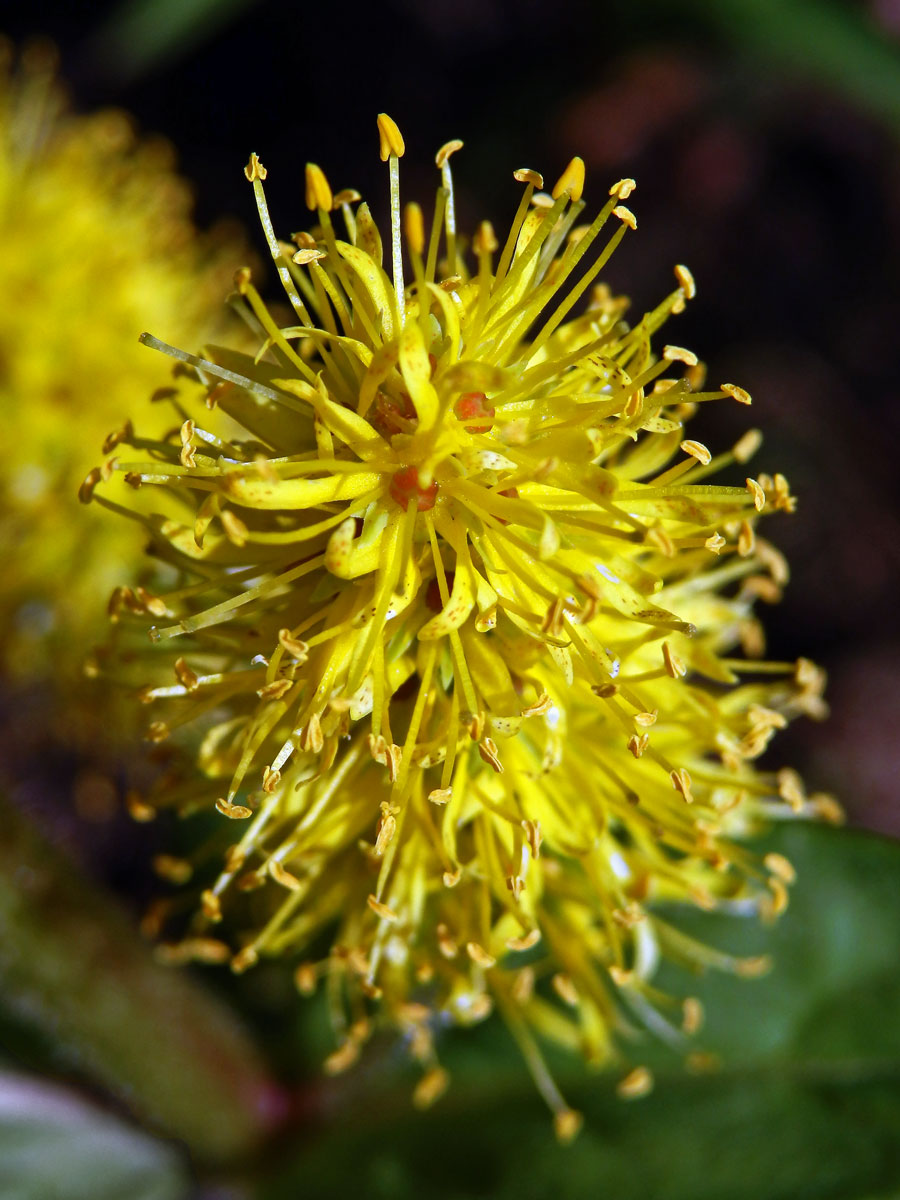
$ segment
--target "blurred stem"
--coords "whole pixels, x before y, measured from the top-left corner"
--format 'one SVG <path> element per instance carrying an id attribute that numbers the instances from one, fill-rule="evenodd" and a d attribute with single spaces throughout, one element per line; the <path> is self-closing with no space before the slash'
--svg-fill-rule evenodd
<path id="1" fill-rule="evenodd" d="M 158 965 L 113 898 L 79 875 L 77 869 L 44 841 L 16 810 L 0 799 L 0 928 L 0 987 L 4 1004 L 18 1019 L 43 1033 L 79 1071 L 112 1092 L 139 1116 L 184 1142 L 198 1160 L 213 1164 L 246 1155 L 258 1145 L 273 1122 L 279 1095 L 266 1075 L 254 1045 L 232 1015 L 184 973 Z"/>

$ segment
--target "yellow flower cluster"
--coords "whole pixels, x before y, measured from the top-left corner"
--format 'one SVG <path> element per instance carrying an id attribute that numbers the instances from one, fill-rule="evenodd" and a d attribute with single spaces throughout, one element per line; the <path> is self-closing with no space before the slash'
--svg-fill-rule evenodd
<path id="1" fill-rule="evenodd" d="M 300 992 L 326 985 L 339 1045 L 326 1067 L 337 1071 L 356 1059 L 378 1014 L 403 1032 L 424 1073 L 415 1100 L 430 1103 L 447 1082 L 434 1045 L 441 1024 L 478 1022 L 499 1008 L 567 1138 L 579 1124 L 545 1069 L 538 1043 L 546 1037 L 601 1065 L 615 1059 L 617 1032 L 643 1025 L 687 1053 L 700 1005 L 661 996 L 652 981 L 660 955 L 753 975 L 764 963 L 735 960 L 690 940 L 654 909 L 659 900 L 741 912 L 777 913 L 786 903 L 791 866 L 777 855 L 760 862 L 736 841 L 772 816 L 838 815 L 833 800 L 807 796 L 794 772 L 759 770 L 754 762 L 793 714 L 821 714 L 822 675 L 811 663 L 767 662 L 753 602 L 774 599 L 788 576 L 783 557 L 755 532 L 759 516 L 795 506 L 784 477 L 757 475 L 733 487 L 706 482 L 728 465 L 745 464 L 761 440 L 754 430 L 720 456 L 683 433 L 699 403 L 751 400 L 733 383 L 706 389 L 696 355 L 671 343 L 653 351 L 652 337 L 695 293 L 690 271 L 677 266 L 675 288 L 654 310 L 627 324 L 627 303 L 596 280 L 616 248 L 635 226 L 628 178 L 615 183 L 597 215 L 583 218 L 584 163 L 575 158 L 549 193 L 535 170 L 515 171 L 522 198 L 503 244 L 485 221 L 468 242 L 456 228 L 449 142 L 436 156 L 441 179 L 430 229 L 416 203 L 400 209 L 400 130 L 382 114 L 380 152 L 389 165 L 392 221 L 388 248 L 358 192 L 334 192 L 318 165 L 307 166 L 307 202 L 316 224 L 286 244 L 274 234 L 264 194 L 265 169 L 254 154 L 245 170 L 293 319 L 280 326 L 243 270 L 235 282 L 260 352 L 212 351 L 203 359 L 146 338 L 194 372 L 198 387 L 175 438 L 122 438 L 118 460 L 89 476 L 82 495 L 108 504 L 101 475 L 114 471 L 154 495 L 154 516 L 133 514 L 178 579 L 165 596 L 119 589 L 113 609 L 155 715 L 148 735 L 161 743 L 185 726 L 199 732 L 199 775 L 170 773 L 136 815 L 216 809 L 239 836 L 194 864 L 166 857 L 158 866 L 173 881 L 196 877 L 202 912 L 169 957 L 227 960 L 240 972 L 265 955 L 297 955 Z M 241 435 L 214 436 L 204 414 L 218 407 Z M 624 1096 L 646 1091 L 651 1075 L 639 1067 L 621 1082 Z M 242 931 L 236 953 L 211 930 L 221 920 Z M 142 654 L 129 629 L 152 638 Z"/>
<path id="2" fill-rule="evenodd" d="M 171 150 L 161 141 L 138 140 L 126 115 L 111 111 L 83 117 L 69 114 L 55 78 L 54 55 L 43 46 L 27 49 L 16 64 L 10 46 L 0 42 L 0 291 L 0 401 L 4 416 L 3 468 L 0 477 L 0 538 L 8 556 L 0 585 L 0 662 L 8 675 L 28 679 L 51 675 L 72 682 L 88 644 L 103 632 L 95 597 L 140 567 L 141 549 L 122 527 L 79 513 L 76 492 L 102 438 L 123 419 L 136 383 L 148 391 L 171 382 L 170 372 L 136 342 L 145 322 L 198 346 L 224 325 L 216 310 L 240 247 L 221 237 L 200 241 L 191 223 L 189 188 L 173 173 Z M 182 420 L 170 403 L 161 402 L 149 423 L 156 435 Z"/>

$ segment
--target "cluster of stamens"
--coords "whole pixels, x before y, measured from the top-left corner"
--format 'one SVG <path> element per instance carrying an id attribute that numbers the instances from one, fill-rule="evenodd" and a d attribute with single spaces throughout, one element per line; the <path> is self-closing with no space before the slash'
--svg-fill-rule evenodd
<path id="1" fill-rule="evenodd" d="M 224 917 L 248 930 L 231 966 L 243 971 L 265 953 L 303 954 L 323 928 L 336 929 L 330 954 L 297 968 L 301 992 L 327 978 L 339 1044 L 328 1069 L 341 1069 L 355 1059 L 379 1010 L 404 1031 L 425 1072 L 417 1099 L 432 1101 L 444 1083 L 433 1037 L 442 1018 L 468 1024 L 501 1009 L 566 1137 L 577 1123 L 544 1068 L 534 1033 L 560 1041 L 599 1063 L 615 1056 L 614 1031 L 643 1023 L 682 1050 L 700 1021 L 693 1001 L 676 1023 L 660 1015 L 650 981 L 660 953 L 750 974 L 760 968 L 692 942 L 656 916 L 652 902 L 666 898 L 734 911 L 779 912 L 791 879 L 783 861 L 759 863 L 735 841 L 775 810 L 826 815 L 830 803 L 755 765 L 774 732 L 797 712 L 819 713 L 822 681 L 809 665 L 766 661 L 753 601 L 773 599 L 787 577 L 783 558 L 754 531 L 760 513 L 794 507 L 783 476 L 747 478 L 742 487 L 707 483 L 713 473 L 748 460 L 760 441 L 755 431 L 719 456 L 682 432 L 700 402 L 751 399 L 738 385 L 706 388 L 697 356 L 673 344 L 654 354 L 650 339 L 696 292 L 689 270 L 677 266 L 674 291 L 631 327 L 623 321 L 627 304 L 595 281 L 636 218 L 624 205 L 634 181 L 616 182 L 596 219 L 582 225 L 584 164 L 575 158 L 548 194 L 536 171 L 514 172 L 524 191 L 504 247 L 484 222 L 468 246 L 456 228 L 449 143 L 436 156 L 441 175 L 430 232 L 418 205 L 399 206 L 400 130 L 383 114 L 378 127 L 391 185 L 390 277 L 371 213 L 355 191 L 333 192 L 319 166 L 307 168 L 307 202 L 318 224 L 288 245 L 275 237 L 264 196 L 265 169 L 254 154 L 247 168 L 267 242 L 297 323 L 280 328 L 245 272 L 238 273 L 236 306 L 260 338 L 256 358 L 215 348 L 202 357 L 144 340 L 176 357 L 222 417 L 216 433 L 186 416 L 178 437 L 154 442 L 125 436 L 145 457 L 109 464 L 86 484 L 86 500 L 109 472 L 160 490 L 160 512 L 137 518 L 179 580 L 163 597 L 117 593 L 112 610 L 122 629 L 151 624 L 155 647 L 137 661 L 156 677 L 140 694 L 168 712 L 150 728 L 157 742 L 190 723 L 203 729 L 196 772 L 171 770 L 151 802 L 187 812 L 213 805 L 243 829 L 217 873 L 203 877 L 199 922 L 169 954 L 184 957 L 231 954 L 208 930 Z M 623 1096 L 646 1092 L 650 1076 L 642 1067 L 622 1081 Z M 614 229 L 592 261 L 587 257 L 610 221 Z"/>

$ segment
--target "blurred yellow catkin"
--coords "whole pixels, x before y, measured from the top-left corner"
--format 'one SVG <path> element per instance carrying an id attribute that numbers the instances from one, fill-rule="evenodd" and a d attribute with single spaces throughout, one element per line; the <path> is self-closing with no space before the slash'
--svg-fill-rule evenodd
<path id="1" fill-rule="evenodd" d="M 269 220 L 262 164 L 254 154 L 245 170 L 294 319 L 281 328 L 243 270 L 235 279 L 261 352 L 217 351 L 204 360 L 147 339 L 194 369 L 182 392 L 188 419 L 171 439 L 124 438 L 117 469 L 155 498 L 153 519 L 137 517 L 179 579 L 163 596 L 118 590 L 112 610 L 151 715 L 150 740 L 195 745 L 197 768 L 170 774 L 134 813 L 217 811 L 234 832 L 223 858 L 221 836 L 195 862 L 159 859 L 162 877 L 198 888 L 199 914 L 182 939 L 163 946 L 170 960 L 229 960 L 241 972 L 265 955 L 294 956 L 300 993 L 326 987 L 338 1043 L 326 1069 L 349 1067 L 380 1019 L 401 1031 L 424 1073 L 414 1099 L 428 1105 L 447 1083 L 434 1036 L 443 1024 L 471 1025 L 500 1009 L 566 1139 L 579 1125 L 542 1062 L 540 1039 L 558 1043 L 596 1065 L 620 1060 L 623 1033 L 648 1030 L 687 1056 L 703 1015 L 697 999 L 664 996 L 654 978 L 660 958 L 758 975 L 766 961 L 736 959 L 691 940 L 657 911 L 660 900 L 753 915 L 776 915 L 786 904 L 792 868 L 776 855 L 761 861 L 739 843 L 773 816 L 838 816 L 834 801 L 806 795 L 796 774 L 755 765 L 775 733 L 797 714 L 823 715 L 822 674 L 810 662 L 768 662 L 754 603 L 776 599 L 788 576 L 784 558 L 756 532 L 760 518 L 795 507 L 784 477 L 746 474 L 758 432 L 716 456 L 683 429 L 701 402 L 751 403 L 737 384 L 707 385 L 692 351 L 652 340 L 696 292 L 690 271 L 676 266 L 674 289 L 651 311 L 626 323 L 627 301 L 597 281 L 612 252 L 636 227 L 626 178 L 586 212 L 583 162 L 575 158 L 549 192 L 535 170 L 515 171 L 522 195 L 508 235 L 499 239 L 486 221 L 468 241 L 455 226 L 450 142 L 436 155 L 441 177 L 430 227 L 418 205 L 399 206 L 401 133 L 384 114 L 378 130 L 389 173 L 392 220 L 384 240 L 356 191 L 333 192 L 321 167 L 306 169 L 313 228 L 281 243 Z M 245 431 L 225 441 L 209 433 L 206 416 L 217 407 Z M 625 1098 L 650 1090 L 651 1072 L 636 1065 L 619 1084 Z M 108 485 L 95 471 L 83 495 L 108 504 Z M 735 486 L 708 482 L 715 473 L 737 466 Z M 155 907 L 147 928 L 165 929 L 166 905 Z"/>
<path id="2" fill-rule="evenodd" d="M 141 570 L 141 547 L 128 530 L 78 506 L 77 488 L 106 434 L 121 427 L 136 398 L 172 382 L 167 366 L 137 343 L 147 324 L 196 349 L 225 326 L 223 300 L 240 243 L 232 232 L 201 237 L 192 224 L 190 188 L 174 172 L 172 149 L 162 140 L 137 137 L 129 116 L 114 110 L 81 117 L 70 112 L 55 75 L 55 54 L 46 46 L 29 46 L 17 60 L 9 44 L 0 40 L 0 401 L 4 434 L 0 456 L 0 539 L 6 555 L 0 581 L 0 665 L 8 678 L 20 681 L 52 678 L 64 689 L 77 678 L 86 652 L 105 627 L 96 597 Z M 181 420 L 164 400 L 144 426 L 158 435 Z"/>

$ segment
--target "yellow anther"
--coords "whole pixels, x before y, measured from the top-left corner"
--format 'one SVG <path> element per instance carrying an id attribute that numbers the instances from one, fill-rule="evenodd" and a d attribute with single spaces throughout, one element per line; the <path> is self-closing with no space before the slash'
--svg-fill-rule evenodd
<path id="1" fill-rule="evenodd" d="M 749 393 L 743 388 L 737 385 L 728 383 L 720 384 L 720 390 L 738 402 L 747 405 L 752 404 L 752 399 Z"/>
<path id="2" fill-rule="evenodd" d="M 679 444 L 682 451 L 698 460 L 703 466 L 708 465 L 712 458 L 711 452 L 705 445 L 695 440 L 688 439 Z"/>
<path id="3" fill-rule="evenodd" d="M 379 918 L 393 923 L 397 921 L 397 914 L 386 905 L 378 900 L 372 893 L 367 896 L 367 903 L 369 907 Z"/>
<path id="4" fill-rule="evenodd" d="M 669 676 L 673 678 L 679 678 L 686 675 L 686 667 L 684 663 L 671 649 L 668 643 L 664 641 L 662 645 L 662 654 L 666 671 Z"/>
<path id="5" fill-rule="evenodd" d="M 775 496 L 774 502 L 776 510 L 781 510 L 790 513 L 796 510 L 796 498 L 791 495 L 789 485 L 784 475 L 780 473 L 776 473 L 773 481 L 773 485 Z"/>
<path id="6" fill-rule="evenodd" d="M 307 163 L 305 173 L 305 198 L 307 207 L 312 211 L 319 209 L 329 213 L 333 206 L 333 198 L 330 186 L 321 168 L 316 163 Z"/>
<path id="7" fill-rule="evenodd" d="M 611 186 L 608 194 L 622 200 L 627 199 L 636 187 L 636 183 L 634 179 L 630 178 L 625 178 L 618 181 Z"/>
<path id="8" fill-rule="evenodd" d="M 435 162 L 438 168 L 442 168 L 448 160 L 452 154 L 463 148 L 464 143 L 459 139 L 452 139 L 443 145 L 437 152 L 435 158 Z"/>
<path id="9" fill-rule="evenodd" d="M 189 861 L 167 854 L 157 854 L 152 858 L 151 863 L 154 872 L 165 881 L 178 885 L 187 884 L 193 873 L 193 867 Z"/>
<path id="10" fill-rule="evenodd" d="M 359 1058 L 360 1050 L 360 1045 L 358 1041 L 349 1039 L 323 1061 L 322 1068 L 327 1075 L 337 1075 L 349 1069 Z"/>
<path id="11" fill-rule="evenodd" d="M 411 202 L 406 205 L 404 226 L 405 234 L 410 250 L 414 253 L 420 255 L 424 254 L 425 242 L 424 220 L 421 208 L 416 202 Z"/>
<path id="12" fill-rule="evenodd" d="M 249 531 L 245 523 L 230 510 L 224 510 L 220 515 L 220 519 L 224 531 L 229 541 L 236 546 L 241 547 L 246 544 Z"/>
<path id="13" fill-rule="evenodd" d="M 506 879 L 506 885 L 509 891 L 512 893 L 515 900 L 519 900 L 522 892 L 525 888 L 525 880 L 520 876 L 508 876 Z"/>
<path id="14" fill-rule="evenodd" d="M 693 803 L 693 797 L 691 789 L 691 777 L 688 771 L 684 767 L 675 769 L 670 772 L 670 776 L 673 786 L 682 796 L 686 803 L 690 804 Z"/>
<path id="15" fill-rule="evenodd" d="M 726 539 L 720 533 L 716 532 L 704 541 L 705 548 L 711 552 L 718 555 L 726 544 Z"/>
<path id="16" fill-rule="evenodd" d="M 449 1084 L 449 1075 L 443 1068 L 436 1066 L 429 1069 L 416 1086 L 413 1092 L 413 1105 L 418 1109 L 423 1110 L 429 1108 L 446 1090 Z"/>
<path id="17" fill-rule="evenodd" d="M 201 906 L 204 917 L 208 920 L 214 923 L 221 922 L 222 916 L 221 905 L 218 896 L 210 889 L 206 889 L 201 894 Z"/>
<path id="18" fill-rule="evenodd" d="M 840 825 L 844 823 L 846 817 L 843 809 L 834 797 L 824 793 L 816 793 L 809 798 L 810 811 L 832 825 Z"/>
<path id="19" fill-rule="evenodd" d="M 787 725 L 787 720 L 782 713 L 753 703 L 748 710 L 748 719 L 755 725 L 773 729 L 784 729 Z"/>
<path id="20" fill-rule="evenodd" d="M 296 658 L 302 663 L 307 660 L 309 646 L 301 640 L 294 637 L 289 629 L 283 628 L 278 631 L 278 640 L 283 649 L 289 654 Z"/>
<path id="21" fill-rule="evenodd" d="M 738 553 L 740 557 L 748 557 L 754 552 L 755 546 L 755 535 L 753 530 L 749 523 L 745 519 L 741 524 L 738 540 Z"/>
<path id="22" fill-rule="evenodd" d="M 492 224 L 488 221 L 481 221 L 473 238 L 473 251 L 479 256 L 495 252 L 498 248 L 498 244 Z"/>
<path id="23" fill-rule="evenodd" d="M 199 686 L 199 678 L 196 673 L 190 667 L 182 656 L 175 660 L 174 671 L 178 680 L 185 688 L 189 692 L 196 690 Z"/>
<path id="24" fill-rule="evenodd" d="M 540 173 L 530 169 L 524 168 L 515 170 L 513 174 L 514 179 L 521 183 L 531 184 L 538 189 L 542 189 L 544 185 L 543 177 Z"/>
<path id="25" fill-rule="evenodd" d="M 662 357 L 668 361 L 679 361 L 689 366 L 696 366 L 699 360 L 693 352 L 684 348 L 672 345 L 668 345 L 663 348 Z"/>
<path id="26" fill-rule="evenodd" d="M 145 823 L 155 820 L 157 813 L 153 807 L 145 803 L 138 792 L 133 789 L 126 794 L 125 803 L 128 814 L 133 820 L 139 823 Z"/>
<path id="27" fill-rule="evenodd" d="M 771 852 L 766 855 L 763 862 L 770 872 L 778 877 L 786 884 L 791 884 L 795 882 L 796 878 L 796 873 L 794 867 L 787 858 L 780 854 L 775 852 Z"/>
<path id="28" fill-rule="evenodd" d="M 532 929 L 529 933 L 521 937 L 511 938 L 507 939 L 506 944 L 507 948 L 515 952 L 525 951 L 532 948 L 540 941 L 540 931 L 537 929 Z"/>
<path id="29" fill-rule="evenodd" d="M 557 973 L 550 979 L 554 990 L 563 1002 L 572 1007 L 576 1007 L 579 1000 L 578 991 L 570 976 L 562 973 Z"/>
<path id="30" fill-rule="evenodd" d="M 540 820 L 531 820 L 526 818 L 522 820 L 521 825 L 525 833 L 531 852 L 533 858 L 536 859 L 540 857 L 540 850 L 543 839 Z"/>
<path id="31" fill-rule="evenodd" d="M 317 970 L 315 964 L 310 962 L 304 962 L 299 964 L 294 973 L 294 982 L 297 989 L 301 995 L 310 996 L 314 994 L 317 982 Z"/>
<path id="32" fill-rule="evenodd" d="M 695 297 L 696 293 L 696 286 L 694 278 L 691 272 L 686 266 L 680 264 L 675 266 L 674 271 L 677 282 L 684 292 L 686 298 L 691 299 Z"/>
<path id="33" fill-rule="evenodd" d="M 760 913 L 763 918 L 770 920 L 779 916 L 787 909 L 789 902 L 789 896 L 787 888 L 784 882 L 776 876 L 772 876 L 767 881 L 771 894 L 771 898 L 767 904 L 764 900 L 760 906 Z"/>
<path id="34" fill-rule="evenodd" d="M 356 189 L 348 188 L 340 191 L 333 196 L 335 206 L 359 202 L 362 198 L 361 194 Z"/>
<path id="35" fill-rule="evenodd" d="M 750 493 L 753 499 L 754 505 L 757 511 L 762 511 L 766 502 L 765 492 L 759 482 L 751 478 L 745 480 L 747 489 Z"/>
<path id="36" fill-rule="evenodd" d="M 571 1143 L 578 1134 L 583 1124 L 583 1117 L 579 1112 L 566 1108 L 555 1113 L 553 1120 L 555 1136 L 560 1143 L 564 1145 Z"/>
<path id="37" fill-rule="evenodd" d="M 809 659 L 800 657 L 796 662 L 794 675 L 795 683 L 805 691 L 822 692 L 825 686 L 826 678 L 824 670 Z"/>
<path id="38" fill-rule="evenodd" d="M 682 1028 L 685 1034 L 691 1036 L 698 1032 L 704 1022 L 704 1009 L 701 1001 L 695 997 L 686 997 L 682 1004 Z"/>
<path id="39" fill-rule="evenodd" d="M 387 113 L 380 113 L 377 118 L 377 124 L 380 142 L 380 157 L 383 162 L 388 160 L 390 156 L 402 157 L 405 151 L 405 142 L 395 121 Z"/>
<path id="40" fill-rule="evenodd" d="M 292 261 L 298 265 L 307 265 L 320 259 L 326 257 L 326 252 L 318 249 L 301 249 L 292 255 Z"/>
<path id="41" fill-rule="evenodd" d="M 806 799 L 803 781 L 797 772 L 790 768 L 781 768 L 778 772 L 776 778 L 779 796 L 789 805 L 793 811 L 798 812 L 802 811 Z"/>
<path id="42" fill-rule="evenodd" d="M 159 743 L 168 739 L 171 733 L 171 728 L 165 721 L 152 721 L 145 731 L 145 739 L 153 743 Z M 224 815 L 236 816 L 236 812 L 229 812 Z M 250 809 L 241 811 L 246 811 L 247 815 L 250 815 Z"/>
<path id="43" fill-rule="evenodd" d="M 617 1094 L 624 1099 L 635 1099 L 648 1094 L 653 1088 L 653 1076 L 649 1069 L 643 1066 L 638 1066 L 619 1082 L 616 1088 Z"/>
<path id="44" fill-rule="evenodd" d="M 273 859 L 268 863 L 268 870 L 271 877 L 282 886 L 291 891 L 299 891 L 302 887 L 301 881 L 294 875 L 285 869 L 281 863 Z"/>
<path id="45" fill-rule="evenodd" d="M 761 445 L 763 440 L 762 433 L 757 428 L 746 431 L 732 448 L 732 453 L 736 461 L 740 463 L 745 463 L 754 455 Z"/>
<path id="46" fill-rule="evenodd" d="M 245 175 L 248 181 L 265 180 L 267 176 L 267 171 L 259 159 L 256 153 L 251 153 L 248 163 L 244 170 Z"/>
<path id="47" fill-rule="evenodd" d="M 479 944 L 473 941 L 469 941 L 466 945 L 466 951 L 470 959 L 477 965 L 485 969 L 492 969 L 496 964 L 496 958 L 491 955 Z"/>
<path id="48" fill-rule="evenodd" d="M 649 742 L 649 735 L 645 733 L 641 735 L 633 734 L 629 739 L 626 746 L 636 759 L 641 757 Z"/>
<path id="49" fill-rule="evenodd" d="M 632 230 L 636 230 L 637 224 L 634 214 L 626 206 L 618 205 L 612 210 L 612 214 L 618 218 Z"/>
<path id="50" fill-rule="evenodd" d="M 583 192 L 585 179 L 585 165 L 582 158 L 575 156 L 571 160 L 554 186 L 551 193 L 554 200 L 559 198 L 564 192 L 568 192 L 571 200 L 575 202 L 580 200 Z"/>
<path id="51" fill-rule="evenodd" d="M 234 804 L 223 798 L 216 800 L 216 808 L 221 814 L 230 818 L 240 820 L 249 818 L 252 814 L 252 810 L 246 806 Z"/>

